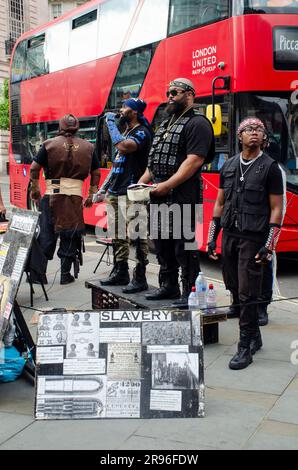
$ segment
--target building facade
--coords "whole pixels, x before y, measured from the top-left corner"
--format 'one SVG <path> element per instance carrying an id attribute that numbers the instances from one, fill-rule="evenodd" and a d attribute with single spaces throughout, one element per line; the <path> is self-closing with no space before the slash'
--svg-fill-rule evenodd
<path id="1" fill-rule="evenodd" d="M 82 5 L 87 2 L 83 0 L 49 0 L 48 3 L 48 14 L 49 20 L 55 19 L 56 18 L 81 5 Z"/>
<path id="2" fill-rule="evenodd" d="M 45 0 L 0 0 L 0 92 L 2 96 L 2 86 L 5 79 L 9 77 L 9 67 L 11 55 L 15 42 L 23 33 L 51 20 L 58 17 L 72 9 L 87 2 L 82 0 L 73 1 L 63 0 L 59 1 Z M 5 172 L 7 166 L 8 156 L 8 131 L 0 130 L 0 174 Z"/>

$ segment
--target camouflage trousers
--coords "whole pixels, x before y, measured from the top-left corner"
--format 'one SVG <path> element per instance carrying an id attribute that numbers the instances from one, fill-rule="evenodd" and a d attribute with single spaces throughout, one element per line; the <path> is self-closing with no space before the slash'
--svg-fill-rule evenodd
<path id="1" fill-rule="evenodd" d="M 136 249 L 136 261 L 142 264 L 147 264 L 148 251 L 147 232 L 148 217 L 147 212 L 147 205 L 139 203 L 134 203 L 128 200 L 127 196 L 118 196 L 108 195 L 105 200 L 106 204 L 108 220 L 108 235 L 113 241 L 114 263 L 123 261 L 127 262 L 129 257 L 129 249 L 131 244 Z"/>

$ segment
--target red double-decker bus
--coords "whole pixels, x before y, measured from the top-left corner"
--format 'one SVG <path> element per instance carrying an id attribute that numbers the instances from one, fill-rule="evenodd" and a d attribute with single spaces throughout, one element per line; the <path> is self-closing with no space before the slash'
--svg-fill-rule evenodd
<path id="1" fill-rule="evenodd" d="M 212 164 L 205 166 L 203 172 L 203 217 L 200 223 L 201 248 L 205 249 L 208 227 L 217 193 L 220 169 L 225 160 L 237 152 L 236 130 L 239 122 L 246 116 L 256 115 L 265 122 L 269 133 L 269 154 L 279 162 L 287 174 L 287 209 L 282 232 L 278 247 L 279 251 L 298 252 L 298 2 L 286 0 L 105 0 L 94 0 L 49 23 L 23 35 L 16 44 L 12 55 L 10 81 L 11 119 L 11 140 L 9 148 L 11 189 L 11 203 L 20 207 L 30 207 L 29 190 L 29 165 L 43 140 L 56 134 L 60 117 L 68 111 L 80 118 L 80 136 L 97 144 L 102 168 L 102 180 L 106 177 L 113 156 L 111 146 L 100 116 L 108 110 L 119 110 L 123 98 L 139 96 L 147 102 L 146 117 L 156 126 L 160 122 L 166 102 L 165 93 L 170 80 L 179 76 L 191 78 L 197 91 L 196 105 L 203 113 L 212 102 L 220 107 L 222 117 L 217 119 L 216 157 Z M 86 224 L 96 224 L 100 218 L 97 203 L 92 208 L 84 210 Z M 89 181 L 83 188 L 86 195 Z"/>

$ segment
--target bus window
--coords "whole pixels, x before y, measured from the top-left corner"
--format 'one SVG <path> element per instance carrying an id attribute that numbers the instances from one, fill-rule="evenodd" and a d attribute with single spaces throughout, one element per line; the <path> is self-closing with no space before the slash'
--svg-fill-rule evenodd
<path id="1" fill-rule="evenodd" d="M 50 73 L 53 72 L 64 69 L 68 66 L 68 53 L 69 47 L 70 27 L 70 23 L 67 21 L 53 25 L 49 28 L 46 33 L 46 59 L 48 63 Z"/>
<path id="2" fill-rule="evenodd" d="M 208 23 L 220 20 L 228 17 L 229 9 L 229 1 L 227 0 L 185 0 L 170 0 L 170 13 L 168 34 L 170 35 Z"/>
<path id="3" fill-rule="evenodd" d="M 298 189 L 298 131 L 297 127 L 298 123 L 298 106 L 292 103 L 289 94 L 285 93 L 278 96 L 252 95 L 254 94 L 243 93 L 238 96 L 239 122 L 246 117 L 251 116 L 255 116 L 261 119 L 265 124 L 268 134 L 269 144 L 266 150 L 270 156 L 282 164 L 286 171 L 287 181 L 293 188 L 296 192 Z"/>
<path id="4" fill-rule="evenodd" d="M 76 18 L 72 22 L 72 30 L 70 34 L 69 49 L 69 60 L 68 65 L 72 66 L 88 62 L 96 59 L 97 23 L 97 10 L 95 10 Z"/>
<path id="5" fill-rule="evenodd" d="M 166 103 L 162 103 L 156 110 L 154 117 L 151 124 L 152 128 L 154 132 L 155 133 L 163 120 L 167 118 L 168 115 L 167 114 L 165 111 L 165 109 L 167 105 Z"/>
<path id="6" fill-rule="evenodd" d="M 113 159 L 115 152 L 115 146 L 112 145 L 108 129 L 106 125 L 105 120 L 103 116 L 101 116 L 98 121 L 97 132 L 96 151 L 98 158 L 100 162 L 100 168 L 111 168 Z"/>
<path id="7" fill-rule="evenodd" d="M 138 4 L 138 0 L 111 0 L 100 5 L 99 10 L 99 28 L 97 52 L 97 58 L 108 56 L 116 53 L 124 49 L 123 44 L 125 39 Z"/>
<path id="8" fill-rule="evenodd" d="M 30 38 L 27 42 L 27 49 L 26 72 L 26 78 L 32 78 L 48 73 L 48 67 L 47 63 L 45 59 L 45 34 Z"/>
<path id="9" fill-rule="evenodd" d="M 167 24 L 168 16 L 169 0 L 159 1 L 161 0 L 145 0 L 142 6 L 141 10 L 125 48 L 128 50 L 161 40 L 165 38 L 167 34 Z"/>
<path id="10" fill-rule="evenodd" d="M 124 54 L 108 99 L 106 108 L 110 110 L 113 109 L 121 109 L 122 101 L 129 98 L 134 98 L 138 97 L 155 50 L 156 45 L 149 45 Z"/>
<path id="11" fill-rule="evenodd" d="M 246 0 L 243 5 L 243 1 L 234 0 L 233 10 L 233 14 L 238 15 L 245 13 L 249 14 L 254 13 L 274 13 L 279 14 L 286 13 L 298 13 L 298 1 L 286 0 Z"/>
<path id="12" fill-rule="evenodd" d="M 203 165 L 203 172 L 218 172 L 221 168 L 230 155 L 230 147 L 231 143 L 230 134 L 230 104 L 228 96 L 220 97 L 222 96 L 216 96 L 215 99 L 216 104 L 220 104 L 222 112 L 222 128 L 221 135 L 215 137 L 215 157 L 213 161 L 209 164 Z M 211 104 L 211 98 L 204 98 L 200 98 L 195 100 L 195 109 L 206 116 L 206 109 L 207 105 Z"/>
<path id="13" fill-rule="evenodd" d="M 11 82 L 14 83 L 23 80 L 26 76 L 26 49 L 27 41 L 23 41 L 18 44 L 14 53 L 12 62 L 11 71 Z"/>
<path id="14" fill-rule="evenodd" d="M 59 123 L 57 122 L 50 122 L 52 123 L 47 123 L 47 129 L 46 138 L 48 139 L 57 136 L 57 135 L 59 131 Z"/>
<path id="15" fill-rule="evenodd" d="M 15 160 L 17 163 L 30 164 L 36 155 L 45 139 L 45 124 L 43 123 L 23 125 L 22 124 L 20 132 L 19 139 L 15 139 L 12 145 L 12 148 Z"/>
<path id="16" fill-rule="evenodd" d="M 96 124 L 95 117 L 94 119 L 82 120 L 80 120 L 80 126 L 79 130 L 77 134 L 78 137 L 85 139 L 94 144 L 96 141 Z"/>

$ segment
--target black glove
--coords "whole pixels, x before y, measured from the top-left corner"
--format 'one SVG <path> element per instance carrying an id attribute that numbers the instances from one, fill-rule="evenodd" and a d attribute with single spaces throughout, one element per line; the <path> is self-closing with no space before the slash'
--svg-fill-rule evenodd
<path id="1" fill-rule="evenodd" d="M 258 251 L 257 257 L 258 257 L 256 262 L 259 263 L 265 264 L 270 262 L 272 259 L 273 252 L 264 246 Z"/>
<path id="2" fill-rule="evenodd" d="M 213 218 L 210 223 L 209 228 L 207 246 L 207 252 L 209 257 L 216 257 L 216 241 L 219 234 L 221 230 L 220 217 L 213 217 Z"/>
<path id="3" fill-rule="evenodd" d="M 276 247 L 280 234 L 281 230 L 281 226 L 278 224 L 269 224 L 269 232 L 267 240 L 264 246 L 260 249 L 256 256 L 257 263 L 267 263 L 271 261 L 273 256 L 273 252 L 275 251 Z"/>
<path id="4" fill-rule="evenodd" d="M 207 252 L 209 257 L 212 256 L 216 256 L 216 241 L 212 240 L 214 241 L 209 242 L 207 246 Z"/>

